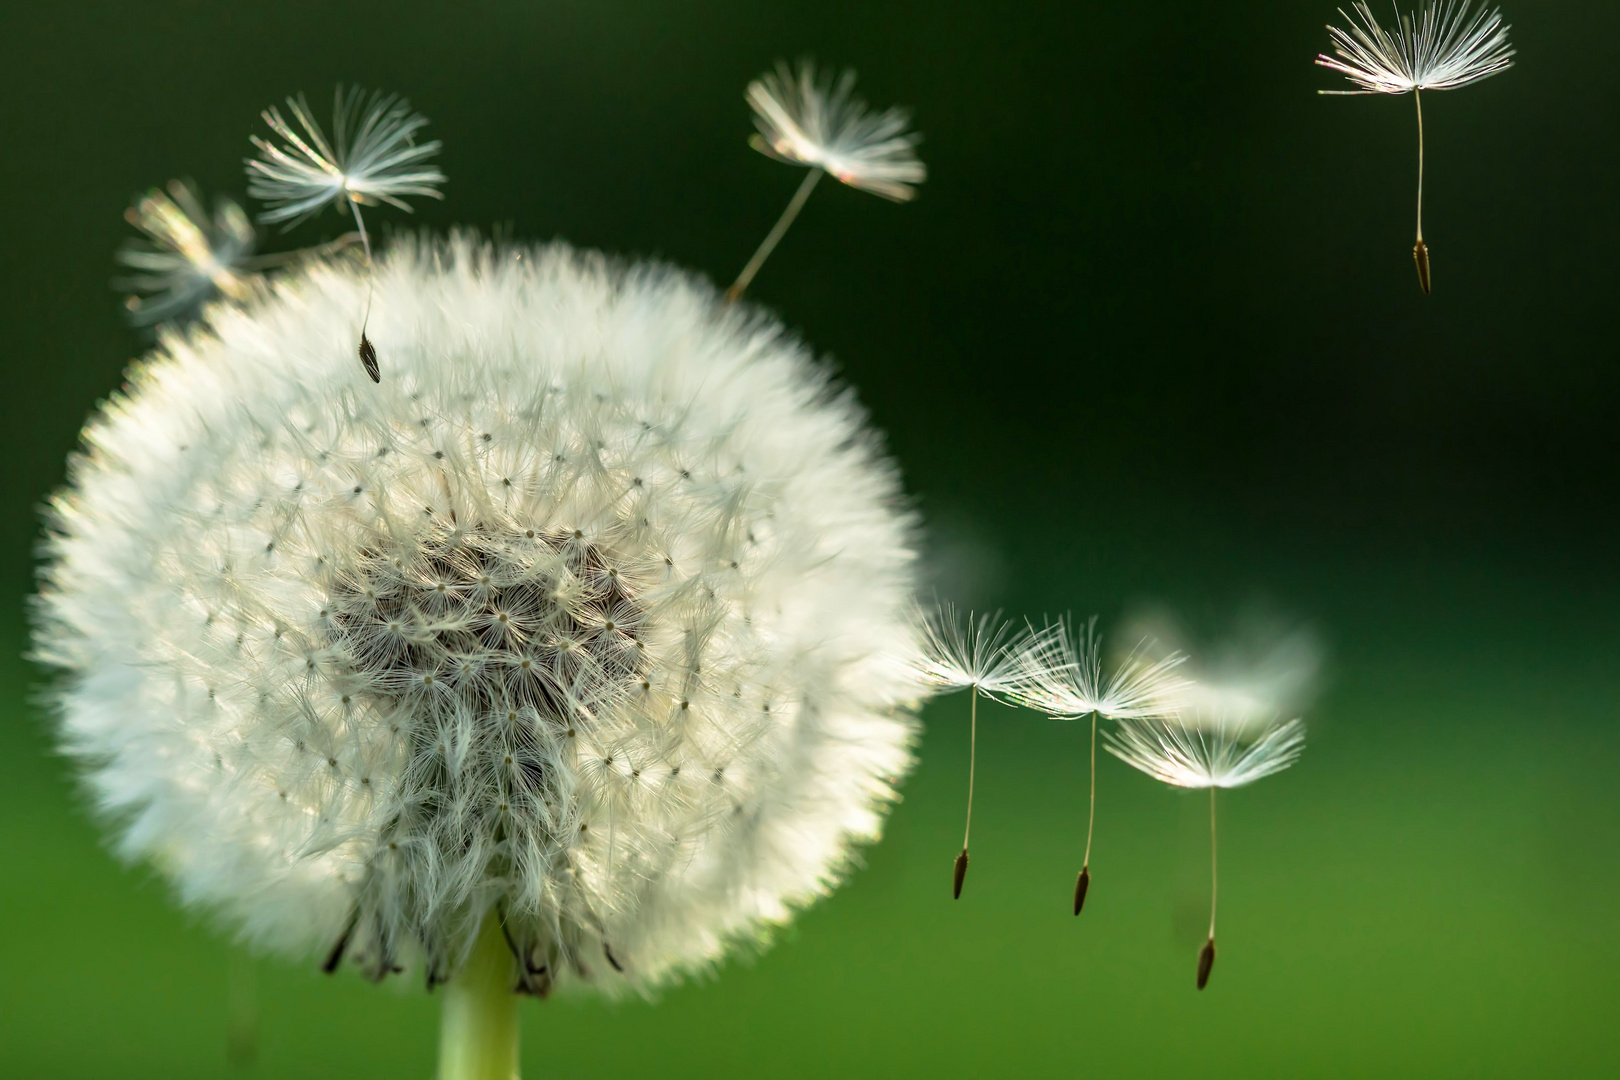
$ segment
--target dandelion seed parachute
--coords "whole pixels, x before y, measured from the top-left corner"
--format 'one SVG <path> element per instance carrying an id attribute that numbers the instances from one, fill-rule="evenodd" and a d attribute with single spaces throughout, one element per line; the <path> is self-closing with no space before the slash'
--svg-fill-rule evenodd
<path id="1" fill-rule="evenodd" d="M 126 220 L 144 235 L 145 241 L 128 244 L 116 254 L 118 261 L 136 273 L 115 283 L 133 292 L 126 305 L 132 322 L 142 326 L 196 313 L 204 303 L 218 294 L 235 301 L 246 300 L 257 279 L 250 266 L 256 232 L 238 203 L 220 196 L 211 219 L 195 186 L 179 180 L 170 183 L 167 190 L 151 189 L 126 211 Z"/>
<path id="2" fill-rule="evenodd" d="M 1502 23 L 1499 9 L 1480 8 L 1470 17 L 1470 0 L 1435 0 L 1420 12 L 1400 17 L 1394 31 L 1381 28 L 1365 1 L 1358 0 L 1344 16 L 1350 29 L 1327 26 L 1335 55 L 1318 54 L 1316 64 L 1342 73 L 1358 88 L 1354 90 L 1321 90 L 1323 95 L 1414 94 L 1419 139 L 1416 243 L 1412 252 L 1423 292 L 1431 292 L 1430 254 L 1422 232 L 1423 144 L 1421 91 L 1458 89 L 1511 68 L 1515 50 L 1508 44 L 1508 27 Z"/>
<path id="3" fill-rule="evenodd" d="M 1151 641 L 1144 639 L 1110 675 L 1104 675 L 1101 640 L 1094 617 L 1079 632 L 1066 620 L 1059 620 L 1029 638 L 1020 653 L 1020 673 L 1013 695 L 1020 703 L 1056 719 L 1090 718 L 1087 840 L 1073 893 L 1072 913 L 1077 916 L 1083 911 L 1091 880 L 1089 865 L 1095 822 L 1096 788 L 1096 740 L 1099 715 L 1113 720 L 1156 717 L 1170 711 L 1186 683 L 1176 671 L 1186 658 L 1175 651 L 1153 658 L 1146 654 Z"/>
<path id="4" fill-rule="evenodd" d="M 758 134 L 751 142 L 759 151 L 786 163 L 808 165 L 825 171 L 843 183 L 895 201 L 908 201 L 916 196 L 915 185 L 926 180 L 926 168 L 914 153 L 919 136 L 907 130 L 911 119 L 905 110 L 892 108 L 879 113 L 870 112 L 866 104 L 853 94 L 855 74 L 851 71 L 818 74 L 812 63 L 804 62 L 795 72 L 782 62 L 747 87 L 747 98 L 754 111 Z"/>
<path id="5" fill-rule="evenodd" d="M 119 830 L 122 853 L 156 861 L 181 893 L 272 948 L 359 964 L 378 978 L 417 960 L 431 982 L 454 975 L 490 916 L 498 916 L 530 989 L 590 981 L 608 990 L 641 989 L 716 960 L 732 942 L 758 938 L 838 880 L 853 842 L 875 838 L 895 779 L 909 767 L 920 659 L 912 612 L 912 521 L 897 505 L 899 484 L 856 405 L 769 316 L 723 305 L 707 285 L 670 268 L 619 266 L 563 247 L 495 249 L 466 238 L 400 244 L 370 272 L 334 261 L 306 267 L 245 308 L 217 306 L 193 335 L 171 335 L 89 427 L 68 487 L 55 497 L 36 621 L 36 657 L 60 670 L 61 737 Z M 391 350 L 393 378 L 373 387 L 351 361 L 354 311 L 374 282 L 376 335 Z"/>
<path id="6" fill-rule="evenodd" d="M 953 607 L 945 604 L 939 611 L 919 620 L 924 628 L 923 649 L 918 675 L 925 684 L 939 691 L 966 689 L 970 690 L 970 763 L 963 847 L 953 863 L 953 899 L 960 898 L 968 866 L 976 755 L 977 701 L 980 694 L 1004 698 L 1013 695 L 1026 677 L 1023 658 L 1032 634 L 1026 629 L 1019 630 L 996 614 L 959 619 Z"/>
<path id="7" fill-rule="evenodd" d="M 1222 638 L 1200 643 L 1173 616 L 1162 610 L 1141 613 L 1130 622 L 1130 632 L 1150 646 L 1139 650 L 1140 659 L 1150 662 L 1173 653 L 1189 657 L 1177 670 L 1182 682 L 1166 694 L 1167 712 L 1221 718 L 1223 725 L 1234 729 L 1270 727 L 1279 715 L 1296 715 L 1308 709 L 1314 699 L 1324 662 L 1324 647 L 1310 627 L 1282 621 L 1252 611 L 1244 615 Z"/>
<path id="8" fill-rule="evenodd" d="M 1366 2 L 1353 3 L 1349 12 L 1340 9 L 1350 28 L 1327 27 L 1336 55 L 1318 55 L 1317 64 L 1343 73 L 1359 89 L 1346 91 L 1318 91 L 1324 94 L 1403 94 L 1411 91 L 1456 89 L 1511 68 L 1514 51 L 1508 44 L 1508 27 L 1502 23 L 1500 10 L 1481 7 L 1470 16 L 1469 0 L 1435 0 L 1420 12 L 1399 17 L 1395 30 L 1381 28 Z"/>
<path id="9" fill-rule="evenodd" d="M 1175 651 L 1152 657 L 1147 639 L 1128 655 L 1111 674 L 1103 674 L 1102 640 L 1093 617 L 1080 632 L 1064 620 L 1050 624 L 1042 633 L 1031 636 L 1021 654 L 1021 677 L 1016 681 L 1014 697 L 1022 704 L 1055 717 L 1072 718 L 1100 714 L 1111 719 L 1150 718 L 1170 713 L 1187 683 L 1178 670 L 1187 657 Z"/>
<path id="10" fill-rule="evenodd" d="M 444 197 L 438 189 L 447 179 L 438 167 L 429 163 L 442 146 L 438 140 L 419 143 L 414 140 L 428 120 L 411 110 L 408 102 L 393 95 L 367 94 L 359 87 L 334 91 L 333 136 L 329 139 L 301 94 L 286 101 L 297 127 L 287 121 L 276 107 L 267 108 L 261 116 L 279 142 L 252 135 L 259 157 L 245 160 L 250 194 L 270 207 L 260 218 L 266 223 L 286 222 L 289 229 L 331 204 L 349 203 L 363 236 L 364 232 L 357 206 L 383 203 L 410 213 L 405 196 Z"/>
<path id="11" fill-rule="evenodd" d="M 924 648 L 919 673 L 924 682 L 941 691 L 972 689 L 991 696 L 1011 698 L 1026 680 L 1025 656 L 1032 634 L 999 617 L 1001 613 L 959 616 L 952 605 L 946 604 L 929 616 L 919 618 L 924 634 Z"/>
<path id="12" fill-rule="evenodd" d="M 261 156 L 245 160 L 250 192 L 270 207 L 260 217 L 265 223 L 284 222 L 289 230 L 330 204 L 348 203 L 369 265 L 374 251 L 359 207 L 383 203 L 411 213 L 404 196 L 444 197 L 438 189 L 447 177 L 427 160 L 437 155 L 441 145 L 437 140 L 417 144 L 416 135 L 428 122 L 400 97 L 338 86 L 334 91 L 333 137 L 329 140 L 301 94 L 286 101 L 302 135 L 273 106 L 260 114 L 280 143 L 257 136 L 249 137 Z M 368 289 L 356 353 L 371 382 L 380 382 L 380 367 L 375 347 L 366 334 L 373 292 Z"/>
<path id="13" fill-rule="evenodd" d="M 1249 716 L 1237 721 L 1195 713 L 1180 713 L 1165 717 L 1123 721 L 1105 735 L 1105 743 L 1115 755 L 1133 767 L 1168 785 L 1192 789 L 1242 787 L 1288 768 L 1304 749 L 1304 724 L 1300 719 L 1256 725 Z"/>
<path id="14" fill-rule="evenodd" d="M 1216 956 L 1217 850 L 1216 841 L 1216 790 L 1244 786 L 1286 769 L 1295 762 L 1304 749 L 1304 723 L 1299 719 L 1259 723 L 1251 716 L 1233 717 L 1190 710 L 1161 717 L 1125 719 L 1104 736 L 1109 750 L 1127 764 L 1168 785 L 1210 791 L 1211 901 L 1208 938 L 1199 955 L 1196 976 L 1197 990 L 1206 988 Z"/>
<path id="15" fill-rule="evenodd" d="M 734 301 L 744 291 L 790 227 L 824 172 L 845 184 L 900 203 L 916 197 L 915 185 L 926 179 L 926 166 L 916 157 L 915 148 L 921 136 L 907 130 L 911 119 L 905 110 L 893 108 L 875 114 L 854 94 L 855 72 L 846 70 L 835 78 L 829 73 L 818 75 L 813 64 L 805 60 L 795 73 L 784 63 L 750 83 L 745 92 L 758 130 L 749 145 L 770 157 L 789 164 L 810 166 L 809 172 L 779 218 L 727 292 L 727 298 Z"/>

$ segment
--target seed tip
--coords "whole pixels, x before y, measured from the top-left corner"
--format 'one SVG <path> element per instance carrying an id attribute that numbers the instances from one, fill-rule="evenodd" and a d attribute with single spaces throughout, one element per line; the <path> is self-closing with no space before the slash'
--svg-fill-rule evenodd
<path id="1" fill-rule="evenodd" d="M 1073 908 L 1073 913 L 1076 917 L 1081 913 L 1089 887 L 1090 876 L 1088 867 L 1084 867 L 1078 874 L 1074 893 Z"/>
<path id="2" fill-rule="evenodd" d="M 1202 948 L 1200 953 L 1197 972 L 1197 989 L 1201 990 L 1205 988 L 1208 982 L 1215 958 L 1216 951 L 1214 939 L 1212 935 Z"/>
<path id="3" fill-rule="evenodd" d="M 965 847 L 956 858 L 954 866 L 953 883 L 953 899 L 959 899 L 962 889 L 969 860 L 968 852 Z"/>
<path id="4" fill-rule="evenodd" d="M 339 937 L 321 966 L 322 973 L 330 975 L 336 972 L 342 961 L 351 939 L 357 927 L 359 916 L 358 907 L 351 914 Z"/>
<path id="5" fill-rule="evenodd" d="M 1431 294 L 1431 280 L 1429 252 L 1426 244 L 1422 239 L 1418 239 L 1412 251 L 1422 290 L 1426 294 Z"/>
<path id="6" fill-rule="evenodd" d="M 363 330 L 358 347 L 358 355 L 367 374 L 374 383 L 380 383 L 380 371 L 375 348 Z"/>

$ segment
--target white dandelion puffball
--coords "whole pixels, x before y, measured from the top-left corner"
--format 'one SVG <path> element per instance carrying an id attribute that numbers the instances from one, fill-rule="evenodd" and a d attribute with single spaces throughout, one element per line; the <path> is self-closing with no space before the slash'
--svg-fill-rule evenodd
<path id="1" fill-rule="evenodd" d="M 61 737 L 119 827 L 123 852 L 157 862 L 181 893 L 274 949 L 351 961 L 378 977 L 419 962 L 430 985 L 457 972 L 485 918 L 500 918 L 528 990 L 574 981 L 637 989 L 714 960 L 735 940 L 757 937 L 837 881 L 852 842 L 874 839 L 895 781 L 910 765 L 919 656 L 912 604 L 912 526 L 896 476 L 858 406 L 769 315 L 720 303 L 709 284 L 669 268 L 615 265 L 564 247 L 495 249 L 465 238 L 399 244 L 370 277 L 354 263 L 317 263 L 245 307 L 216 307 L 193 336 L 172 336 L 89 426 L 68 487 L 56 497 L 37 617 L 36 656 L 62 671 Z M 391 358 L 386 380 L 375 387 L 353 361 L 354 337 L 374 279 L 369 332 Z"/>

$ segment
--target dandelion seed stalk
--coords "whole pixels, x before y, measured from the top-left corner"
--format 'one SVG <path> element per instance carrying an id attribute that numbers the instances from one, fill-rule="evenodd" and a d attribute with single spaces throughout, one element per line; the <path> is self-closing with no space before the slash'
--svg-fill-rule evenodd
<path id="1" fill-rule="evenodd" d="M 1096 745 L 1097 711 L 1091 713 L 1090 738 L 1090 777 L 1088 807 L 1088 823 L 1087 836 L 1082 868 L 1077 877 L 1073 909 L 1074 916 L 1078 916 L 1083 908 L 1090 882 L 1089 861 L 1094 828 L 1096 793 Z"/>
<path id="2" fill-rule="evenodd" d="M 1217 787 L 1211 786 L 1209 790 L 1210 794 L 1211 870 L 1211 914 L 1208 938 L 1200 953 L 1197 977 L 1197 988 L 1202 991 L 1206 986 L 1213 966 L 1215 955 L 1215 946 L 1217 886 L 1216 799 Z"/>
<path id="3" fill-rule="evenodd" d="M 365 252 L 367 268 L 371 267 L 373 263 L 372 248 L 369 240 L 369 236 L 363 221 L 358 202 L 350 198 L 350 205 L 357 228 Z"/>
<path id="4" fill-rule="evenodd" d="M 446 985 L 441 1015 L 438 1080 L 515 1080 L 519 1075 L 519 1031 L 512 956 L 501 929 L 498 916 L 492 912 L 486 919 L 464 968 Z"/>
<path id="5" fill-rule="evenodd" d="M 1431 285 L 1429 255 L 1422 231 L 1422 202 L 1424 159 L 1424 145 L 1421 100 L 1421 91 L 1415 89 L 1414 94 L 1416 105 L 1418 132 L 1418 173 L 1416 241 L 1414 247 L 1414 258 L 1423 291 L 1427 294 L 1431 292 Z"/>
<path id="6" fill-rule="evenodd" d="M 741 296 L 795 220 L 823 173 L 820 168 L 812 168 L 798 188 L 782 214 L 724 296 L 728 302 L 733 302 Z"/>
<path id="7" fill-rule="evenodd" d="M 970 765 L 968 783 L 967 808 L 963 847 L 955 863 L 953 887 L 953 898 L 959 899 L 963 885 L 969 860 L 969 841 L 971 822 L 976 755 L 976 708 L 979 689 L 975 685 L 970 691 Z"/>

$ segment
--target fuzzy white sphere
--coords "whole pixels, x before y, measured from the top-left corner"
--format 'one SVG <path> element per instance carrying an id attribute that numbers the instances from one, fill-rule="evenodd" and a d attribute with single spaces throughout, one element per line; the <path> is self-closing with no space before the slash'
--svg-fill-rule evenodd
<path id="1" fill-rule="evenodd" d="M 874 838 L 913 739 L 917 640 L 910 614 L 913 550 L 897 479 L 855 404 L 769 316 L 721 305 L 708 284 L 664 267 L 621 267 L 562 247 L 493 249 L 467 239 L 402 244 L 377 269 L 368 331 L 382 361 L 382 385 L 369 383 L 354 353 L 369 277 L 353 264 L 314 266 L 245 308 L 216 308 L 205 331 L 169 340 L 89 426 L 68 487 L 55 499 L 35 653 L 66 673 L 59 696 L 63 740 L 120 826 L 123 852 L 156 861 L 187 901 L 218 910 L 259 942 L 306 955 L 344 949 L 378 978 L 419 959 L 431 983 L 457 971 L 487 915 L 502 918 L 528 990 L 575 978 L 638 987 L 716 959 L 737 938 L 756 937 L 836 881 L 853 842 Z"/>

